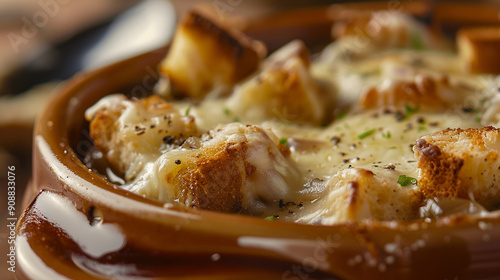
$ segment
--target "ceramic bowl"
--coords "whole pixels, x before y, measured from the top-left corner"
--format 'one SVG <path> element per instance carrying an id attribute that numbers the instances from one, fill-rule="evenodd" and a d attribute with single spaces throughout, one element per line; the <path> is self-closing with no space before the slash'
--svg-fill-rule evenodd
<path id="1" fill-rule="evenodd" d="M 245 216 L 176 207 L 123 190 L 87 168 L 81 161 L 92 145 L 84 115 L 85 110 L 105 95 L 122 92 L 138 95 L 150 92 L 158 78 L 157 66 L 168 51 L 166 47 L 112 65 L 94 72 L 80 74 L 73 78 L 50 103 L 37 122 L 34 136 L 33 165 L 33 181 L 25 197 L 26 209 L 18 220 L 16 246 L 16 278 L 21 279 L 243 279 L 447 279 L 492 278 L 500 276 L 500 214 L 487 217 L 457 215 L 430 221 L 346 223 L 332 226 L 320 226 L 271 221 Z M 336 6 L 288 12 L 245 23 L 244 28 L 252 37 L 264 40 L 272 50 L 295 38 L 301 38 L 313 48 L 329 40 L 331 25 L 344 7 Z M 426 2 L 414 1 L 401 7 L 424 18 L 428 13 Z M 348 6 L 372 10 L 388 8 L 388 3 L 374 3 L 363 6 Z M 443 21 L 448 26 L 455 26 L 453 21 Z M 434 17 L 444 16 L 438 13 Z"/>

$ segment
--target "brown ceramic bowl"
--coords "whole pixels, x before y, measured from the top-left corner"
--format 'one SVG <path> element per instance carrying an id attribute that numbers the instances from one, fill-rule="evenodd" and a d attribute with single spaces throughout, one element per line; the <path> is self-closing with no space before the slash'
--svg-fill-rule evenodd
<path id="1" fill-rule="evenodd" d="M 157 79 L 156 67 L 169 49 L 165 47 L 118 63 L 91 73 L 81 74 L 72 79 L 50 104 L 37 122 L 34 140 L 33 181 L 25 200 L 27 207 L 18 223 L 16 249 L 16 278 L 21 279 L 282 279 L 445 279 L 495 278 L 500 276 L 500 214 L 485 217 L 458 215 L 430 221 L 402 222 L 375 222 L 349 223 L 330 226 L 318 226 L 281 222 L 272 222 L 250 217 L 166 206 L 162 203 L 124 190 L 108 182 L 101 176 L 88 169 L 81 160 L 92 144 L 88 136 L 88 124 L 84 119 L 84 111 L 103 96 L 117 92 L 132 92 L 140 94 L 150 91 Z M 332 8 L 316 8 L 311 10 L 294 11 L 250 23 L 246 27 L 247 32 L 275 47 L 299 36 L 311 45 L 317 45 L 329 38 Z M 413 2 L 402 7 L 421 16 L 427 12 L 425 2 Z M 387 3 L 378 3 L 362 7 L 366 9 L 387 8 Z"/>

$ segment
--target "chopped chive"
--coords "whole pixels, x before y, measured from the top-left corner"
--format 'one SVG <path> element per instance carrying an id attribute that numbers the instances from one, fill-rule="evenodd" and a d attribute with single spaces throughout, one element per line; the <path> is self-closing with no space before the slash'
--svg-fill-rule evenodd
<path id="1" fill-rule="evenodd" d="M 363 133 L 358 136 L 358 139 L 363 139 L 373 134 L 374 132 L 375 134 L 376 129 L 373 129 L 369 130 Z"/>
<path id="2" fill-rule="evenodd" d="M 382 135 L 383 137 L 388 139 L 391 138 L 391 133 L 389 132 L 385 133 L 382 133 Z"/>
<path id="3" fill-rule="evenodd" d="M 285 138 L 281 138 L 283 139 L 280 139 L 279 143 L 283 145 L 287 145 L 287 139 Z"/>
<path id="4" fill-rule="evenodd" d="M 237 117 L 235 117 L 231 120 L 234 122 L 240 122 L 240 119 Z"/>
<path id="5" fill-rule="evenodd" d="M 417 185 L 417 179 L 404 175 L 400 175 L 397 182 L 399 184 L 402 186 L 407 186 L 411 184 L 412 185 Z"/>
<path id="6" fill-rule="evenodd" d="M 477 116 L 476 118 L 475 116 L 475 121 L 477 122 L 481 122 L 481 117 Z"/>
<path id="7" fill-rule="evenodd" d="M 388 149 L 397 149 L 397 147 L 396 146 L 392 146 Z"/>
<path id="8" fill-rule="evenodd" d="M 190 112 L 190 109 L 192 108 L 189 107 L 186 109 L 185 116 L 188 116 Z"/>
<path id="9" fill-rule="evenodd" d="M 274 221 L 275 219 L 275 217 L 273 216 L 269 216 L 263 219 L 269 221 Z"/>
<path id="10" fill-rule="evenodd" d="M 398 112 L 396 113 L 396 117 L 398 120 L 399 121 L 406 119 L 411 116 L 411 115 L 419 110 L 419 106 L 418 105 L 412 108 L 407 104 L 405 104 L 405 113 L 403 116 L 402 114 Z"/>
<path id="11" fill-rule="evenodd" d="M 422 125 L 420 126 L 418 126 L 418 131 L 422 131 L 426 130 L 426 127 Z"/>
<path id="12" fill-rule="evenodd" d="M 224 115 L 225 114 L 226 115 L 230 115 L 230 110 L 226 108 L 223 110 Z"/>
<path id="13" fill-rule="evenodd" d="M 410 41 L 412 49 L 419 50 L 423 50 L 425 47 L 422 37 L 419 33 L 413 32 L 411 35 Z"/>
<path id="14" fill-rule="evenodd" d="M 337 120 L 341 120 L 341 119 L 345 118 L 346 114 L 346 112 L 342 112 L 337 116 Z"/>
<path id="15" fill-rule="evenodd" d="M 419 106 L 418 105 L 413 108 L 412 108 L 407 104 L 405 104 L 405 110 L 407 115 L 408 115 L 415 112 L 419 110 Z"/>

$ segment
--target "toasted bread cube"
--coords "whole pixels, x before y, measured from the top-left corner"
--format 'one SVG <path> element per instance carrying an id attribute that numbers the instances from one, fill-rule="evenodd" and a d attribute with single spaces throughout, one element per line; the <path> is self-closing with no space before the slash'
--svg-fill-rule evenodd
<path id="1" fill-rule="evenodd" d="M 426 75 L 416 75 L 412 80 L 404 81 L 391 81 L 391 83 L 383 83 L 376 87 L 369 88 L 365 93 L 360 96 L 359 101 L 360 106 L 364 109 L 383 108 L 388 108 L 394 110 L 404 110 L 405 106 L 420 107 L 427 110 L 439 110 L 449 108 L 456 104 L 460 104 L 464 99 L 470 95 L 471 89 L 463 85 L 450 83 L 449 79 L 445 76 L 441 78 L 436 78 Z"/>
<path id="2" fill-rule="evenodd" d="M 500 129 L 492 127 L 487 127 L 480 129 L 448 129 L 425 136 L 418 140 L 413 149 L 420 169 L 420 179 L 418 184 L 426 198 L 451 198 L 455 197 L 473 200 L 478 202 L 488 209 L 492 209 L 500 204 Z"/>
<path id="3" fill-rule="evenodd" d="M 160 150 L 180 146 L 188 137 L 199 135 L 193 116 L 184 116 L 171 104 L 154 95 L 140 100 L 129 100 L 123 95 L 118 94 L 106 97 L 86 111 L 86 117 L 90 124 L 90 136 L 93 140 L 96 148 L 103 153 L 104 157 L 113 168 L 124 175 L 126 181 L 132 180 L 142 169 L 147 162 L 160 155 Z"/>
<path id="4" fill-rule="evenodd" d="M 356 221 L 358 222 L 369 219 L 373 219 L 382 221 L 393 220 L 405 220 L 407 221 L 418 218 L 418 210 L 421 205 L 422 199 L 420 192 L 416 186 L 409 186 L 403 187 L 397 183 L 399 172 L 391 170 L 383 170 L 384 174 L 375 174 L 369 170 L 361 168 L 351 168 L 342 170 L 330 178 L 326 183 L 326 190 L 321 200 L 317 201 L 314 205 L 315 209 L 310 210 L 312 214 L 305 216 L 298 221 L 300 222 L 329 225 L 343 222 Z"/>
<path id="5" fill-rule="evenodd" d="M 251 79 L 239 85 L 227 102 L 227 107 L 246 119 L 258 122 L 270 119 L 274 119 L 282 122 L 305 123 L 319 125 L 326 119 L 329 106 L 333 103 L 332 98 L 320 85 L 310 73 L 309 64 L 309 52 L 301 41 L 293 41 L 272 54 L 264 63 L 263 70 Z"/>
<path id="6" fill-rule="evenodd" d="M 232 86 L 257 70 L 261 60 L 266 56 L 266 48 L 262 43 L 251 39 L 243 34 L 234 30 L 228 30 L 218 25 L 198 13 L 192 12 L 186 16 L 177 29 L 169 52 L 161 64 L 160 69 L 161 74 L 169 80 L 172 86 L 174 96 L 196 99 L 202 99 L 205 95 L 214 90 L 220 93 L 227 93 Z"/>
<path id="7" fill-rule="evenodd" d="M 471 73 L 489 73 L 496 74 L 500 73 L 500 27 L 475 27 L 473 28 L 465 28 L 460 30 L 457 37 L 458 50 L 461 58 L 464 64 L 465 70 Z"/>
<path id="8" fill-rule="evenodd" d="M 224 212 L 236 213 L 243 212 L 258 215 L 270 204 L 276 204 L 279 199 L 289 196 L 292 191 L 292 186 L 300 186 L 298 174 L 294 167 L 289 161 L 290 150 L 279 141 L 272 131 L 256 126 L 233 123 L 216 128 L 205 135 L 196 147 L 172 150 L 164 154 L 154 163 L 154 167 L 135 183 L 130 185 L 130 190 L 163 201 L 171 203 L 178 202 L 189 207 Z"/>

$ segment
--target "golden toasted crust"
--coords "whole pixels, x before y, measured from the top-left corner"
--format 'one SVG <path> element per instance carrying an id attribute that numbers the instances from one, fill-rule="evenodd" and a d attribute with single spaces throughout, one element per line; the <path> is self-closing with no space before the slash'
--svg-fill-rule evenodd
<path id="1" fill-rule="evenodd" d="M 189 136 L 198 135 L 197 129 L 192 116 L 181 116 L 174 107 L 157 96 L 152 96 L 139 100 L 129 100 L 122 96 L 108 100 L 103 100 L 103 103 L 109 103 L 102 106 L 97 104 L 97 110 L 94 116 L 90 116 L 90 134 L 96 148 L 101 151 L 111 166 L 120 173 L 124 174 L 127 180 L 134 178 L 140 170 L 147 158 L 157 156 L 161 147 L 167 145 L 180 146 Z"/>
<path id="2" fill-rule="evenodd" d="M 175 34 L 169 53 L 161 64 L 160 73 L 168 78 L 174 87 L 174 96 L 200 99 L 213 89 L 220 87 L 222 91 L 228 92 L 229 88 L 258 69 L 260 62 L 266 54 L 265 46 L 261 43 L 253 40 L 238 32 L 225 29 L 197 13 L 191 12 L 182 21 Z"/>
<path id="3" fill-rule="evenodd" d="M 384 174 L 375 175 L 372 171 L 361 168 L 344 169 L 336 174 L 327 182 L 328 186 L 328 193 L 320 203 L 324 204 L 317 206 L 328 210 L 322 212 L 320 219 L 322 224 L 332 224 L 340 222 L 353 221 L 362 221 L 367 219 L 386 220 L 411 220 L 417 218 L 418 209 L 421 205 L 422 201 L 422 197 L 419 190 L 414 187 L 403 187 L 397 184 L 398 171 L 386 170 Z"/>
<path id="4" fill-rule="evenodd" d="M 332 29 L 332 34 L 334 38 L 350 36 L 360 36 L 359 41 L 364 44 L 367 40 L 381 47 L 406 47 L 410 42 L 410 31 L 405 20 L 387 12 L 379 12 L 377 13 L 369 12 L 359 13 L 354 17 L 344 21 L 337 22 Z"/>
<path id="5" fill-rule="evenodd" d="M 252 214 L 261 214 L 266 205 L 287 197 L 291 192 L 294 185 L 301 186 L 296 173 L 288 159 L 289 149 L 278 141 L 271 132 L 256 126 L 244 125 L 234 123 L 212 130 L 203 136 L 198 145 L 181 149 L 175 149 L 163 154 L 155 163 L 154 168 L 147 171 L 143 178 L 138 178 L 137 184 L 131 184 L 131 190 L 166 202 L 178 202 L 190 207 L 224 212 L 237 213 L 242 211 Z"/>
<path id="6" fill-rule="evenodd" d="M 94 142 L 94 146 L 105 154 L 111 149 L 115 148 L 116 145 L 120 145 L 120 141 L 116 137 L 116 133 L 113 133 L 118 130 L 117 124 L 116 122 L 120 116 L 121 110 L 125 108 L 121 106 L 117 110 L 105 109 L 97 112 L 97 113 L 90 123 L 90 136 Z M 108 156 L 107 159 L 110 164 L 114 169 L 120 171 L 118 172 L 124 173 L 126 169 L 126 161 L 120 161 L 120 153 L 115 153 Z"/>
<path id="7" fill-rule="evenodd" d="M 446 75 L 439 79 L 423 75 L 417 75 L 412 81 L 400 81 L 396 82 L 388 88 L 382 89 L 375 87 L 370 88 L 360 97 L 359 102 L 360 106 L 364 109 L 383 108 L 400 109 L 406 106 L 417 106 L 431 110 L 447 108 L 466 97 L 465 89 L 455 85 L 451 85 Z"/>
<path id="8" fill-rule="evenodd" d="M 426 198 L 442 198 L 455 197 L 475 200 L 490 209 L 500 204 L 500 161 L 499 152 L 500 130 L 492 127 L 486 127 L 481 129 L 448 129 L 423 137 L 417 141 L 414 150 L 421 176 L 418 184 Z"/>
<path id="9" fill-rule="evenodd" d="M 248 177 L 254 172 L 256 167 L 247 162 L 245 154 L 247 149 L 246 141 L 239 143 L 230 143 L 213 148 L 208 149 L 197 156 L 192 156 L 177 174 L 168 174 L 165 180 L 170 183 L 179 186 L 179 190 L 178 197 L 179 201 L 187 202 L 189 206 L 197 208 L 225 212 L 229 212 L 236 213 L 242 211 L 242 199 L 243 195 L 241 189 Z M 169 178 L 173 175 L 176 177 Z"/>
<path id="10" fill-rule="evenodd" d="M 473 28 L 465 28 L 460 30 L 457 37 L 457 44 L 460 56 L 464 62 L 465 68 L 468 72 L 475 73 L 491 73 L 496 74 L 500 73 L 500 52 L 500 27 L 475 27 Z"/>
<path id="11" fill-rule="evenodd" d="M 379 51 L 394 48 L 424 48 L 434 43 L 425 28 L 406 15 L 401 13 L 394 13 L 390 11 L 382 11 L 374 12 L 370 12 L 353 13 L 353 17 L 337 22 L 332 29 L 333 36 L 341 47 L 343 55 L 347 58 L 356 60 L 362 58 Z"/>
<path id="12" fill-rule="evenodd" d="M 283 46 L 270 55 L 263 63 L 263 68 L 267 68 L 271 67 L 278 68 L 282 67 L 289 60 L 293 58 L 297 58 L 304 64 L 307 69 L 310 65 L 310 53 L 303 41 L 299 40 L 294 40 Z"/>

